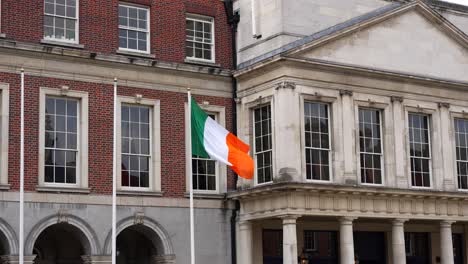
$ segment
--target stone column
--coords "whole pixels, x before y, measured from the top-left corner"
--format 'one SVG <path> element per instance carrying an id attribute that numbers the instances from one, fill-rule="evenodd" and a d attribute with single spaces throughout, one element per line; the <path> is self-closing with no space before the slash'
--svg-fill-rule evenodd
<path id="1" fill-rule="evenodd" d="M 353 101 L 353 92 L 346 90 L 341 90 L 340 92 L 342 104 L 342 109 L 343 115 L 342 119 L 343 143 L 344 172 L 344 184 L 357 185 L 356 166 L 356 159 L 354 144 L 355 146 L 355 119 Z"/>
<path id="2" fill-rule="evenodd" d="M 452 231 L 452 227 L 451 227 L 454 222 L 450 221 L 441 221 L 440 224 L 440 248 L 441 260 L 441 264 L 454 264 L 453 245 Z"/>
<path id="3" fill-rule="evenodd" d="M 353 220 L 356 218 L 347 217 L 343 217 L 339 219 L 340 227 L 340 264 L 354 264 L 354 252 L 353 229 Z"/>
<path id="4" fill-rule="evenodd" d="M 274 120 L 274 126 L 271 128 L 277 133 L 273 133 L 275 142 L 274 146 L 275 157 L 274 162 L 276 166 L 276 170 L 274 173 L 275 181 L 294 181 L 298 182 L 303 181 L 301 170 L 301 152 L 296 150 L 301 149 L 300 141 L 300 137 L 298 137 L 298 128 L 301 121 L 300 105 L 299 103 L 300 99 L 299 95 L 296 91 L 296 84 L 292 82 L 283 81 L 275 85 L 276 93 L 272 108 L 272 113 Z"/>
<path id="5" fill-rule="evenodd" d="M 406 219 L 394 219 L 392 222 L 392 263 L 395 264 L 405 264 L 406 262 L 405 238 L 404 233 L 404 222 L 408 220 Z"/>
<path id="6" fill-rule="evenodd" d="M 283 264 L 296 264 L 298 260 L 297 240 L 296 221 L 299 216 L 290 215 L 282 217 L 283 233 Z"/>
<path id="7" fill-rule="evenodd" d="M 395 165 L 396 186 L 399 188 L 407 188 L 410 184 L 406 175 L 406 160 L 407 156 L 405 147 L 406 145 L 406 139 L 407 135 L 405 129 L 405 125 L 406 121 L 405 116 L 405 112 L 402 104 L 403 102 L 403 97 L 393 96 L 391 98 L 392 103 L 393 115 L 394 141 L 395 161 L 396 167 Z"/>
<path id="8" fill-rule="evenodd" d="M 83 264 L 111 264 L 112 262 L 112 257 L 113 256 L 109 255 L 96 256 L 86 255 L 81 256 L 81 257 L 83 261 Z"/>
<path id="9" fill-rule="evenodd" d="M 238 224 L 238 238 L 237 259 L 238 263 L 248 264 L 252 264 L 253 262 L 253 257 L 252 252 L 253 244 L 252 227 L 252 223 L 249 221 L 240 221 Z"/>
<path id="10" fill-rule="evenodd" d="M 19 256 L 17 255 L 3 255 L 5 256 L 0 256 L 0 262 L 4 264 L 18 264 L 19 262 Z M 33 264 L 36 257 L 36 255 L 25 255 L 24 258 L 24 264 Z"/>
<path id="11" fill-rule="evenodd" d="M 452 120 L 450 113 L 450 104 L 446 103 L 439 103 L 440 123 L 441 130 L 441 134 L 442 162 L 442 172 L 443 179 L 442 186 L 443 190 L 448 191 L 456 191 L 456 179 L 453 175 L 457 175 L 455 171 L 453 166 L 454 162 L 453 151 L 453 146 L 455 145 L 454 132 L 451 128 L 453 127 Z"/>

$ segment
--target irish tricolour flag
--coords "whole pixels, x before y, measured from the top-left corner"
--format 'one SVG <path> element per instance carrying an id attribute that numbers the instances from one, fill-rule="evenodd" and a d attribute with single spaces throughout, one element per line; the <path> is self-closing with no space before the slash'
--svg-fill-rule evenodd
<path id="1" fill-rule="evenodd" d="M 249 147 L 239 139 L 216 122 L 211 118 L 201 109 L 193 98 L 191 98 L 191 125 L 192 147 L 192 154 L 205 158 L 210 158 L 216 160 L 229 166 L 241 177 L 247 179 L 252 179 L 254 170 L 254 163 L 252 158 L 248 155 Z"/>

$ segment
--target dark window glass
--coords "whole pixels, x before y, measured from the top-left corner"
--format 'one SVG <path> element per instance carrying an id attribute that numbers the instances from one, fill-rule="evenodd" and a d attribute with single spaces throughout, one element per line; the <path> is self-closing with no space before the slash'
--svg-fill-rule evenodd
<path id="1" fill-rule="evenodd" d="M 151 154 L 150 119 L 150 108 L 143 106 L 139 106 L 123 105 L 121 108 L 121 144 L 122 148 L 121 181 L 122 187 L 149 187 L 149 178 Z"/>
<path id="2" fill-rule="evenodd" d="M 409 132 L 410 154 L 410 161 L 412 181 L 412 186 L 421 187 L 430 187 L 430 173 L 431 159 L 429 133 L 429 119 L 428 115 L 410 113 L 408 116 L 409 118 Z"/>
<path id="3" fill-rule="evenodd" d="M 46 183 L 61 183 L 76 184 L 77 157 L 78 153 L 78 101 L 74 99 L 50 97 L 46 97 L 45 136 L 45 160 L 44 179 Z"/>
<path id="4" fill-rule="evenodd" d="M 457 169 L 458 181 L 458 185 L 459 189 L 468 189 L 468 119 L 455 119 L 455 129 L 456 151 Z"/>
<path id="5" fill-rule="evenodd" d="M 359 110 L 359 132 L 360 162 L 361 182 L 368 184 L 382 184 L 382 159 L 383 161 L 382 148 L 381 123 L 380 111 L 375 109 L 367 109 L 363 108 Z"/>
<path id="6" fill-rule="evenodd" d="M 271 109 L 270 105 L 266 105 L 259 108 L 254 109 L 254 146 L 257 172 L 257 183 L 264 183 L 272 181 L 272 143 L 271 120 Z"/>
<path id="7" fill-rule="evenodd" d="M 328 106 L 327 104 L 312 102 L 306 102 L 304 105 L 305 138 L 306 171 L 307 179 L 315 180 L 330 181 L 330 146 L 329 123 L 329 117 Z"/>

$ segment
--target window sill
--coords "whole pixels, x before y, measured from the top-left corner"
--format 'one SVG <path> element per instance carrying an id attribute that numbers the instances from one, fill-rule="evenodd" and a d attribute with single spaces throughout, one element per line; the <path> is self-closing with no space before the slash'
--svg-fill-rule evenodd
<path id="1" fill-rule="evenodd" d="M 142 53 L 129 51 L 123 50 L 117 50 L 116 53 L 120 55 L 124 55 L 138 57 L 146 58 L 155 59 L 155 55 L 154 54 Z"/>
<path id="2" fill-rule="evenodd" d="M 42 39 L 41 42 L 41 44 L 53 45 L 56 46 L 67 47 L 71 48 L 84 49 L 84 45 L 80 44 L 71 43 L 56 41 L 52 40 Z"/>
<path id="3" fill-rule="evenodd" d="M 0 33 L 0 38 L 6 38 L 6 34 L 4 33 Z"/>
<path id="4" fill-rule="evenodd" d="M 148 196 L 157 197 L 161 197 L 163 196 L 163 192 L 157 191 L 148 191 L 124 190 L 118 190 L 117 193 L 118 195 L 129 196 Z"/>
<path id="5" fill-rule="evenodd" d="M 40 192 L 44 192 L 63 193 L 73 193 L 84 194 L 88 194 L 90 193 L 90 189 L 88 188 L 68 187 L 60 187 L 42 186 L 37 186 L 36 189 L 36 191 Z"/>
<path id="6" fill-rule="evenodd" d="M 193 194 L 194 198 L 211 199 L 224 199 L 226 197 L 225 194 L 209 193 L 202 193 L 194 192 Z M 185 192 L 184 197 L 188 198 L 190 197 L 190 193 L 186 193 Z"/>
<path id="7" fill-rule="evenodd" d="M 185 63 L 200 65 L 215 67 L 220 68 L 221 66 L 222 65 L 211 62 L 207 61 L 197 60 L 186 58 L 184 60 Z"/>
<path id="8" fill-rule="evenodd" d="M 0 191 L 6 191 L 10 190 L 10 185 L 8 184 L 4 185 L 0 185 Z"/>

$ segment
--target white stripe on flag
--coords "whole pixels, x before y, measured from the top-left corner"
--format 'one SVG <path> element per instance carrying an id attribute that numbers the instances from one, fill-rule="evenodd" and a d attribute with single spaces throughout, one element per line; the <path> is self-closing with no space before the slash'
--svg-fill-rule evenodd
<path id="1" fill-rule="evenodd" d="M 229 150 L 226 142 L 226 138 L 229 133 L 225 128 L 221 126 L 212 119 L 208 117 L 205 123 L 204 130 L 204 146 L 206 151 L 210 156 L 211 158 L 219 161 L 227 165 L 232 166 L 228 159 Z"/>

